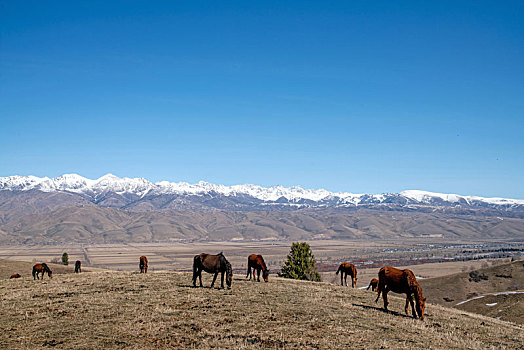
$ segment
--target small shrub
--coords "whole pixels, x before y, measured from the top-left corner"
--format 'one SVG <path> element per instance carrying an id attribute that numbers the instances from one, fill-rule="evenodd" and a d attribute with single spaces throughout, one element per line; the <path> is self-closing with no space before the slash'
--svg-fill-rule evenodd
<path id="1" fill-rule="evenodd" d="M 480 272 L 476 270 L 471 272 L 470 271 L 469 276 L 470 276 L 469 281 L 479 282 L 482 280 L 488 280 L 488 276 L 483 273 L 480 273 Z"/>
<path id="2" fill-rule="evenodd" d="M 66 265 L 67 267 L 68 263 L 68 255 L 65 251 L 62 256 L 62 261 L 63 265 Z"/>

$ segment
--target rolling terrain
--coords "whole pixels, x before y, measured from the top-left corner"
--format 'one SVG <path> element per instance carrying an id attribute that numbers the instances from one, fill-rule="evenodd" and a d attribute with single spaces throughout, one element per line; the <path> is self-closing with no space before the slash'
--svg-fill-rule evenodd
<path id="1" fill-rule="evenodd" d="M 375 293 L 327 284 L 271 278 L 269 283 L 249 282 L 235 275 L 232 290 L 192 288 L 190 273 L 158 272 L 145 275 L 136 273 L 107 271 L 77 274 L 56 274 L 52 280 L 34 281 L 28 278 L 13 280 L 0 279 L 0 303 L 3 313 L 0 323 L 0 343 L 2 347 L 17 349 L 50 347 L 90 349 L 115 348 L 276 348 L 326 349 L 339 348 L 391 348 L 474 349 L 497 348 L 520 349 L 524 339 L 524 328 L 516 324 L 432 304 L 427 305 L 425 321 L 403 315 L 404 298 L 391 295 L 390 313 L 384 313 L 380 303 L 374 304 Z M 204 285 L 209 286 L 211 275 L 204 275 Z"/>
<path id="2" fill-rule="evenodd" d="M 440 277 L 419 280 L 426 297 L 433 303 L 490 316 L 518 323 L 524 324 L 524 261 L 513 262 Z"/>

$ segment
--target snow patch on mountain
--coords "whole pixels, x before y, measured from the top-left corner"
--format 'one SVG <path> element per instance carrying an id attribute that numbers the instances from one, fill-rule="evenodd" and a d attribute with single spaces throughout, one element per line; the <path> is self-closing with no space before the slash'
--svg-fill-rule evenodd
<path id="1" fill-rule="evenodd" d="M 473 196 L 463 196 L 455 194 L 446 194 L 415 190 L 404 191 L 399 194 L 380 194 L 374 195 L 343 192 L 332 192 L 322 189 L 305 189 L 298 186 L 288 187 L 280 186 L 264 187 L 250 184 L 229 186 L 218 185 L 202 181 L 195 184 L 191 184 L 184 182 L 174 182 L 162 181 L 153 183 L 143 178 L 120 178 L 112 174 L 107 174 L 96 180 L 91 180 L 76 174 L 65 174 L 55 178 L 28 176 L 18 176 L 0 177 L 0 190 L 22 191 L 37 190 L 48 192 L 71 192 L 85 195 L 95 198 L 108 193 L 126 194 L 139 196 L 171 194 L 178 195 L 194 195 L 219 194 L 225 196 L 248 196 L 264 202 L 275 202 L 283 199 L 292 203 L 307 201 L 332 205 L 355 205 L 381 203 L 401 199 L 409 203 L 436 204 L 442 203 L 471 205 L 477 203 L 507 206 L 524 205 L 524 200 L 500 198 L 488 198 Z"/>

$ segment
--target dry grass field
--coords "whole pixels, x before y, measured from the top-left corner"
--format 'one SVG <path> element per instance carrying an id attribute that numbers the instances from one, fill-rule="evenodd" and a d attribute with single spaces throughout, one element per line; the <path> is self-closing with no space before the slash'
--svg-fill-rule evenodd
<path id="1" fill-rule="evenodd" d="M 87 349 L 124 348 L 142 349 L 163 347 L 176 348 L 295 348 L 326 349 L 359 348 L 371 349 L 390 348 L 475 349 L 498 348 L 521 349 L 524 342 L 524 328 L 516 324 L 435 305 L 427 305 L 425 322 L 403 315 L 404 298 L 391 296 L 390 314 L 383 311 L 380 303 L 374 304 L 375 293 L 323 283 L 314 283 L 273 278 L 267 283 L 255 283 L 244 280 L 243 276 L 235 276 L 232 290 L 225 290 L 191 287 L 191 274 L 181 272 L 156 272 L 145 275 L 132 272 L 115 272 L 107 271 L 77 274 L 56 274 L 52 280 L 34 281 L 27 276 L 17 280 L 1 279 L 0 288 L 2 317 L 0 321 L 0 348 L 29 349 L 53 347 Z M 211 276 L 205 275 L 204 285 L 209 287 Z"/>

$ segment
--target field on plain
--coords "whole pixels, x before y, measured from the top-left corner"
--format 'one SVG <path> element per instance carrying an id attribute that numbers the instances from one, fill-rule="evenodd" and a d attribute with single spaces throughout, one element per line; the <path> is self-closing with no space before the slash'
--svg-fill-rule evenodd
<path id="1" fill-rule="evenodd" d="M 150 269 L 154 271 L 191 271 L 193 256 L 203 252 L 214 254 L 223 251 L 237 273 L 247 270 L 247 256 L 253 253 L 262 254 L 269 268 L 274 272 L 278 271 L 289 251 L 292 242 L 282 241 L 264 241 L 242 242 L 238 241 L 210 242 L 193 241 L 195 242 L 144 243 L 73 245 L 14 245 L 0 246 L 0 259 L 34 262 L 59 262 L 63 252 L 68 252 L 69 261 L 81 260 L 84 266 L 104 268 L 113 270 L 134 271 L 138 270 L 138 259 L 142 254 L 148 257 Z M 318 240 L 308 241 L 316 258 L 319 270 L 326 273 L 327 280 L 331 279 L 331 275 L 340 263 L 346 261 L 356 264 L 362 273 L 359 278 L 359 286 L 364 285 L 370 276 L 375 277 L 377 269 L 383 265 L 402 266 L 412 266 L 417 276 L 428 278 L 478 268 L 487 260 L 500 262 L 502 256 L 508 256 L 507 250 L 512 249 L 509 253 L 518 254 L 524 252 L 524 244 L 520 242 L 492 241 L 484 243 L 480 242 L 458 241 L 448 243 L 441 240 L 415 239 L 410 240 L 376 241 Z"/>
<path id="2" fill-rule="evenodd" d="M 340 348 L 362 348 L 371 349 L 390 348 L 475 349 L 498 348 L 520 349 L 524 340 L 524 328 L 516 324 L 431 304 L 426 307 L 426 319 L 422 321 L 403 315 L 404 298 L 390 294 L 390 313 L 383 312 L 380 301 L 375 303 L 375 293 L 323 283 L 296 281 L 272 277 L 269 283 L 258 283 L 244 280 L 244 276 L 235 275 L 232 290 L 209 289 L 211 275 L 203 275 L 205 288 L 191 288 L 191 274 L 182 272 L 155 272 L 145 275 L 134 272 L 116 271 L 106 271 L 77 274 L 56 274 L 53 279 L 35 281 L 29 276 L 14 280 L 0 279 L 0 306 L 3 315 L 0 321 L 0 348 L 29 349 L 50 347 L 88 349 L 117 348 L 288 348 L 327 349 Z"/>

